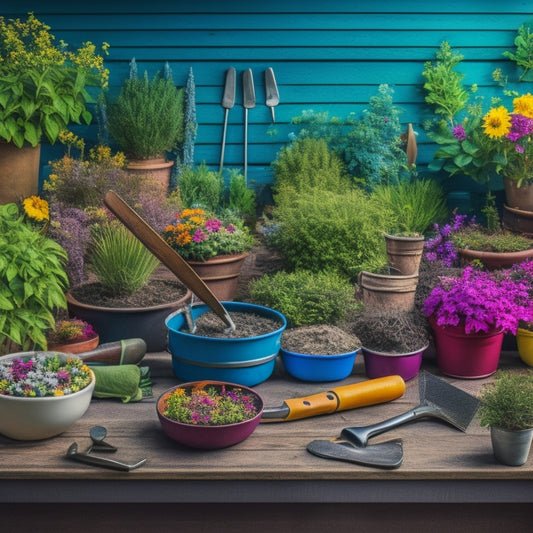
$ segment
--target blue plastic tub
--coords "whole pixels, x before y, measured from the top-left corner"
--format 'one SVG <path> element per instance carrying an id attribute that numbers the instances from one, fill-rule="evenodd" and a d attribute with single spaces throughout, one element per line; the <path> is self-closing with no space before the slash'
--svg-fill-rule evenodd
<path id="1" fill-rule="evenodd" d="M 336 381 L 341 380 L 349 376 L 352 372 L 356 356 L 359 350 L 342 354 L 330 355 L 315 355 L 292 352 L 281 348 L 280 354 L 286 371 L 292 376 L 303 381 L 318 382 Z"/>
<path id="2" fill-rule="evenodd" d="M 259 384 L 270 377 L 274 369 L 275 361 L 280 349 L 281 335 L 287 324 L 285 317 L 280 313 L 269 308 L 252 304 L 239 302 L 222 302 L 231 317 L 231 312 L 252 313 L 279 321 L 280 327 L 272 332 L 254 337 L 236 338 L 218 338 L 195 335 L 179 330 L 186 325 L 185 315 L 181 311 L 170 314 L 165 322 L 169 332 L 169 349 L 171 353 L 174 375 L 184 381 L 216 380 L 239 384 L 250 387 Z M 192 306 L 192 316 L 194 320 L 210 309 L 206 304 Z"/>

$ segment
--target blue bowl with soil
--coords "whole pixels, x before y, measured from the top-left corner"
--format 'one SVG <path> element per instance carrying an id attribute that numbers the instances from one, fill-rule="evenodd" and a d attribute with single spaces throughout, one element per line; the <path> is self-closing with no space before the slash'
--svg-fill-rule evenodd
<path id="1" fill-rule="evenodd" d="M 302 381 L 317 382 L 337 381 L 348 377 L 352 372 L 356 356 L 359 350 L 341 354 L 329 355 L 316 355 L 293 352 L 282 348 L 280 352 L 284 367 L 288 374 Z"/>
<path id="2" fill-rule="evenodd" d="M 228 334 L 223 331 L 227 326 L 204 304 L 192 306 L 191 311 L 192 318 L 198 329 L 193 335 L 189 330 L 183 310 L 170 314 L 165 321 L 169 334 L 169 349 L 172 356 L 173 371 L 177 378 L 183 381 L 195 381 L 210 380 L 230 382 L 250 387 L 268 379 L 272 374 L 281 343 L 281 335 L 287 324 L 285 317 L 280 313 L 269 308 L 252 304 L 239 302 L 221 302 L 236 325 L 235 332 Z M 241 336 L 239 324 L 253 324 L 255 329 L 262 332 L 251 336 Z M 213 322 L 212 327 L 207 328 L 209 335 L 202 333 L 206 329 L 203 325 L 204 321 Z"/>

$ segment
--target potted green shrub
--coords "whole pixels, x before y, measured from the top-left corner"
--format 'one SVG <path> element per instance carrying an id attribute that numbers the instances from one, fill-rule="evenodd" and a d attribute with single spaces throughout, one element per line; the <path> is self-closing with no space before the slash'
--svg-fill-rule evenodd
<path id="1" fill-rule="evenodd" d="M 482 387 L 480 397 L 479 417 L 481 426 L 489 426 L 491 431 L 491 441 L 496 459 L 504 464 L 512 466 L 520 466 L 527 461 L 533 435 L 533 372 L 529 371 L 522 373 L 499 370 L 493 382 Z"/>
<path id="2" fill-rule="evenodd" d="M 107 122 L 109 133 L 129 160 L 127 167 L 131 173 L 150 175 L 159 180 L 168 188 L 173 161 L 167 161 L 166 154 L 180 146 L 184 139 L 184 90 L 175 86 L 170 75 L 164 76 L 158 73 L 150 80 L 146 71 L 143 77 L 131 76 L 124 81 L 120 92 L 115 100 L 109 99 L 107 107 Z"/>
<path id="3" fill-rule="evenodd" d="M 37 348 L 46 349 L 47 342 L 45 332 L 54 327 L 56 311 L 67 308 L 64 293 L 68 286 L 68 279 L 65 269 L 67 254 L 59 244 L 36 229 L 32 225 L 21 212 L 15 203 L 0 205 L 0 354 Z"/>
<path id="4" fill-rule="evenodd" d="M 372 194 L 372 199 L 384 208 L 388 209 L 392 214 L 392 219 L 389 226 L 385 230 L 385 236 L 387 255 L 389 265 L 404 275 L 417 274 L 424 247 L 424 233 L 430 227 L 432 223 L 439 222 L 447 216 L 447 211 L 443 189 L 436 181 L 428 179 L 414 180 L 404 180 L 394 184 L 387 184 L 376 187 Z"/>
<path id="5" fill-rule="evenodd" d="M 0 158 L 2 162 L 2 179 L 0 183 L 0 204 L 10 203 L 37 193 L 39 168 L 40 144 L 43 137 L 53 144 L 57 139 L 60 131 L 64 129 L 72 122 L 89 124 L 92 117 L 87 104 L 95 101 L 86 88 L 107 86 L 108 71 L 104 68 L 102 56 L 96 53 L 95 45 L 88 41 L 77 50 L 71 52 L 63 42 L 55 43 L 55 37 L 50 32 L 50 27 L 30 13 L 25 20 L 0 18 L 0 92 L 2 96 L 0 115 Z M 108 46 L 104 43 L 102 49 L 105 54 Z"/>

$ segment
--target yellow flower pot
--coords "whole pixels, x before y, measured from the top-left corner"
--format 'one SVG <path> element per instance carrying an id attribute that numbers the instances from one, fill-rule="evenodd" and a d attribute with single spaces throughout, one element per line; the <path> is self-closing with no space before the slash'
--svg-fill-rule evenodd
<path id="1" fill-rule="evenodd" d="M 533 332 L 522 328 L 517 329 L 516 337 L 519 355 L 522 361 L 526 364 L 533 367 Z"/>

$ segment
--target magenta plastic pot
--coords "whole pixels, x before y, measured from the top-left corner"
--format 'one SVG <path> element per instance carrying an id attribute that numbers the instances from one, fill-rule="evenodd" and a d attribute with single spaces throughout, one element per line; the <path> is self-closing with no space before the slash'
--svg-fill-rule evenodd
<path id="1" fill-rule="evenodd" d="M 430 322 L 434 335 L 438 366 L 441 371 L 448 376 L 466 379 L 475 379 L 487 377 L 495 373 L 498 367 L 504 335 L 501 330 L 494 330 L 487 333 L 482 332 L 466 334 L 462 326 L 438 326 L 434 319 L 430 317 Z"/>
<path id="2" fill-rule="evenodd" d="M 184 383 L 169 389 L 160 395 L 156 404 L 157 414 L 163 430 L 171 439 L 190 448 L 205 449 L 218 449 L 228 447 L 243 441 L 252 434 L 260 422 L 264 405 L 263 401 L 257 392 L 247 387 L 231 383 L 216 381 L 194 382 Z M 257 415 L 252 418 L 239 423 L 224 425 L 195 425 L 178 422 L 169 418 L 164 415 L 166 398 L 177 389 L 185 389 L 194 387 L 199 385 L 205 386 L 212 385 L 223 385 L 227 388 L 237 388 L 245 391 L 254 397 L 254 403 L 257 409 Z"/>
<path id="3" fill-rule="evenodd" d="M 288 374 L 303 381 L 316 382 L 336 381 L 341 380 L 350 375 L 353 369 L 355 358 L 359 350 L 343 354 L 329 355 L 314 355 L 292 352 L 281 348 L 280 353 L 284 367 Z"/>
<path id="4" fill-rule="evenodd" d="M 365 363 L 365 369 L 367 377 L 371 379 L 393 375 L 398 375 L 402 377 L 404 381 L 408 381 L 417 375 L 421 366 L 423 352 L 427 349 L 428 345 L 422 348 L 412 352 L 399 354 L 378 352 L 364 347 L 362 347 L 362 351 Z"/>

